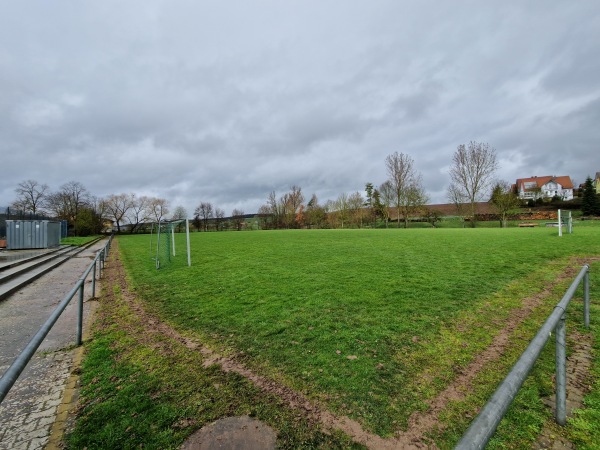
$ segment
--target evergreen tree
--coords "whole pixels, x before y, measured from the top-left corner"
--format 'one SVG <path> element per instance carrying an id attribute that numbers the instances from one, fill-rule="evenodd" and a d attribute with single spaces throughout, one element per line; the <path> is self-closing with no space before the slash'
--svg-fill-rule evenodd
<path id="1" fill-rule="evenodd" d="M 592 179 L 588 176 L 585 182 L 583 191 L 582 204 L 582 212 L 584 216 L 598 215 L 600 212 L 600 207 L 593 183 Z"/>

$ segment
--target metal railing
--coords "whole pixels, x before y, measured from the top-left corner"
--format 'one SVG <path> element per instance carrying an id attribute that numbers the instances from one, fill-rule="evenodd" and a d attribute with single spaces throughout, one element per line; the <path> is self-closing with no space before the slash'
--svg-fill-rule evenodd
<path id="1" fill-rule="evenodd" d="M 517 394 L 549 338 L 554 329 L 556 338 L 556 422 L 561 425 L 566 425 L 566 309 L 583 279 L 584 285 L 584 325 L 589 328 L 589 308 L 590 304 L 589 287 L 589 265 L 584 265 L 580 272 L 554 310 L 540 329 L 511 370 L 457 444 L 455 449 L 482 449 L 486 446 Z"/>
<path id="2" fill-rule="evenodd" d="M 85 281 L 89 274 L 93 271 L 92 280 L 92 297 L 95 298 L 96 283 L 96 279 L 101 277 L 110 248 L 112 240 L 112 235 L 105 246 L 97 254 L 94 259 L 72 289 L 65 296 L 54 311 L 27 345 L 24 350 L 20 353 L 12 364 L 0 378 L 0 404 L 2 402 L 51 329 L 74 296 L 79 292 L 78 301 L 77 342 L 78 347 L 82 344 L 83 327 L 83 314 L 84 292 Z"/>

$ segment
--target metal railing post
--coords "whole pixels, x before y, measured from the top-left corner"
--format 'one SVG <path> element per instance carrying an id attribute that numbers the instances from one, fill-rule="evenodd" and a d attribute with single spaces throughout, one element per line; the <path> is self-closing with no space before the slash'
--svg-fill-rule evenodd
<path id="1" fill-rule="evenodd" d="M 564 312 L 558 322 L 555 330 L 556 336 L 556 363 L 555 361 L 556 369 L 556 422 L 563 427 L 566 423 L 566 312 Z"/>
<path id="2" fill-rule="evenodd" d="M 584 286 L 584 323 L 586 328 L 589 328 L 590 297 L 589 278 L 589 266 L 585 265 L 587 266 L 587 270 L 583 280 Z"/>
<path id="3" fill-rule="evenodd" d="M 78 312 L 77 335 L 77 346 L 82 345 L 83 321 L 83 310 L 84 288 L 84 283 L 85 279 L 81 280 L 80 281 L 79 295 L 78 302 Z"/>
<path id="4" fill-rule="evenodd" d="M 92 278 L 92 298 L 95 298 L 96 277 L 96 267 L 97 259 L 96 257 L 93 263 Z"/>

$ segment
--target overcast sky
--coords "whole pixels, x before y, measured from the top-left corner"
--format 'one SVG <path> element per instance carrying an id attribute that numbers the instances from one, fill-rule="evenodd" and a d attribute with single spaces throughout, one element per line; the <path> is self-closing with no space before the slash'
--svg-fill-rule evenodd
<path id="1" fill-rule="evenodd" d="M 597 0 L 469 1 L 332 0 L 96 1 L 0 1 L 0 205 L 9 205 L 15 198 L 14 188 L 20 182 L 31 178 L 56 190 L 67 181 L 79 181 L 96 197 L 125 192 L 162 197 L 186 208 L 190 217 L 200 201 L 208 201 L 230 214 L 233 208 L 255 213 L 273 189 L 279 195 L 298 184 L 308 199 L 314 192 L 322 203 L 343 193 L 363 192 L 367 181 L 379 186 L 386 178 L 384 158 L 395 151 L 411 155 L 432 203 L 444 203 L 450 163 L 456 147 L 472 140 L 486 142 L 496 149 L 500 165 L 498 177 L 507 181 L 535 175 L 570 175 L 577 184 L 600 169 L 600 4 Z"/>

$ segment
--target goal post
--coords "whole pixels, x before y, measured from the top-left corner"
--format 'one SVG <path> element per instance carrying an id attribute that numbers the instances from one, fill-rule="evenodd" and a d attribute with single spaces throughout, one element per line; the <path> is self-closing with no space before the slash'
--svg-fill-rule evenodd
<path id="1" fill-rule="evenodd" d="M 155 260 L 156 269 L 159 269 L 174 265 L 179 266 L 183 266 L 187 261 L 187 266 L 191 266 L 190 242 L 189 231 L 189 219 L 179 219 L 181 220 L 161 221 L 154 223 L 151 229 L 151 242 L 150 246 L 152 255 Z M 183 246 L 187 258 L 184 258 L 181 249 L 182 242 L 181 235 L 184 234 L 176 231 L 182 224 L 185 224 L 185 246 Z"/>
<path id="2" fill-rule="evenodd" d="M 558 209 L 557 215 L 558 217 L 558 236 L 562 238 L 563 232 L 563 226 L 565 226 L 567 234 L 573 234 L 573 225 L 572 212 L 568 210 L 568 216 L 564 217 L 562 214 L 561 209 Z"/>

